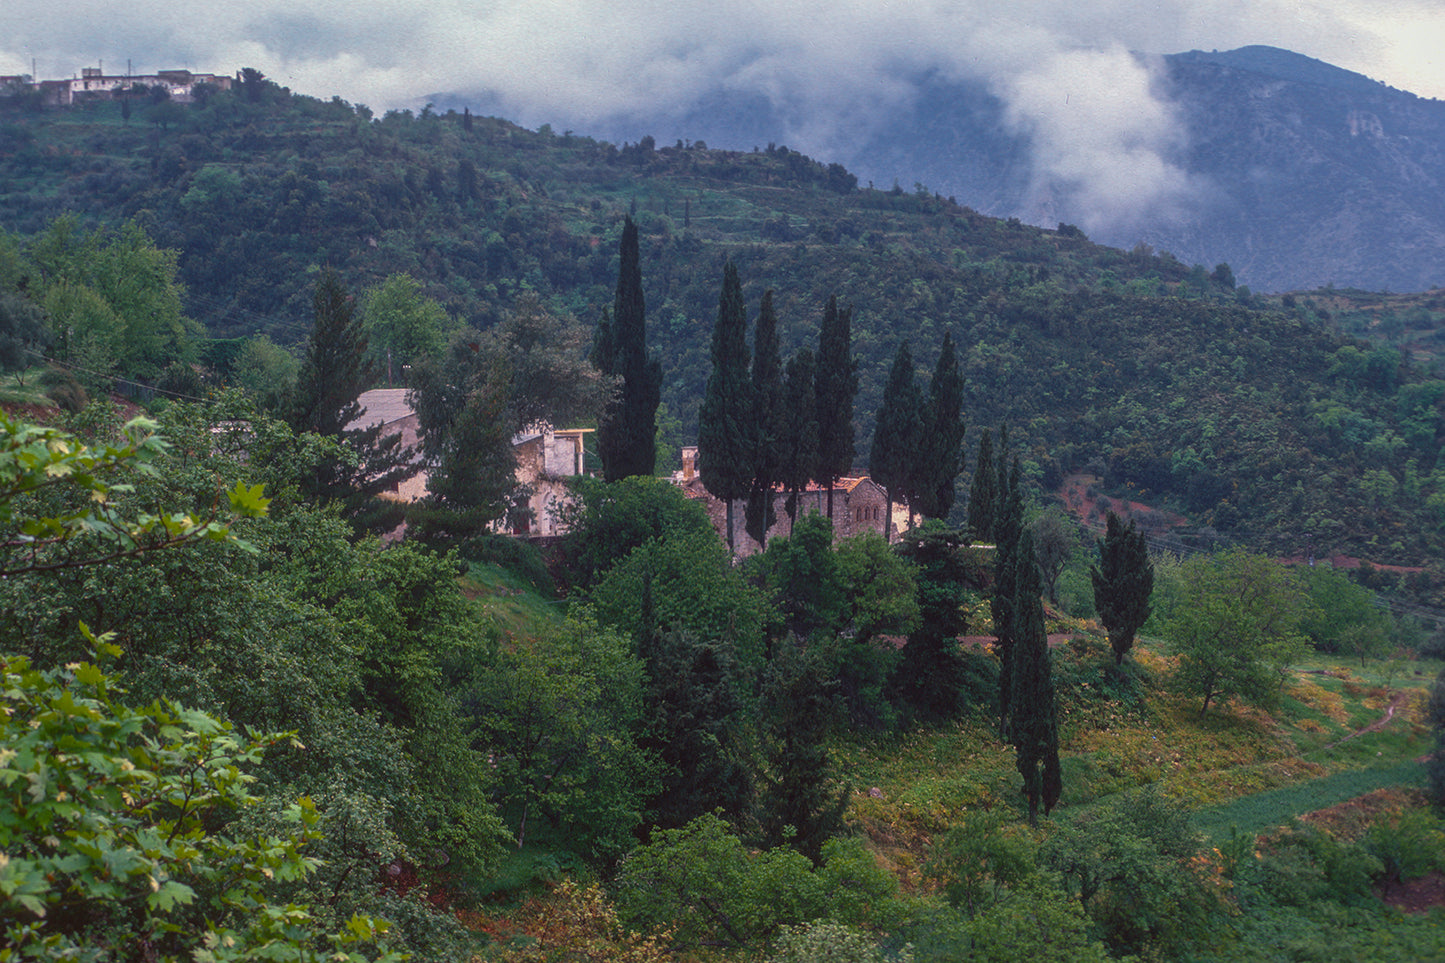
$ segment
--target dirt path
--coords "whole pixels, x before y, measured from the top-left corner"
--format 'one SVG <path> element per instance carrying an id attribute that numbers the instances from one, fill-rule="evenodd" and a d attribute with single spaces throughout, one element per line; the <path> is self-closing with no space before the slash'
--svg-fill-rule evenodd
<path id="1" fill-rule="evenodd" d="M 1331 749 L 1343 743 L 1366 733 L 1378 731 L 1384 727 L 1394 716 L 1397 710 L 1405 705 L 1409 697 L 1407 692 L 1399 691 L 1392 698 L 1387 708 L 1385 715 L 1366 726 L 1347 735 L 1336 741 L 1325 746 L 1324 749 Z"/>

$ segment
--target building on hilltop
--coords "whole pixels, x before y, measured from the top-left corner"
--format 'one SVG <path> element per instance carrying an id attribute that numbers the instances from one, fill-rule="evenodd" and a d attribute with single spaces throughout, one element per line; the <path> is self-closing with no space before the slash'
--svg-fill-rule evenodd
<path id="1" fill-rule="evenodd" d="M 833 488 L 834 538 L 839 539 L 870 532 L 892 539 L 907 526 L 907 513 L 896 506 L 893 519 L 888 518 L 888 501 L 885 489 L 867 476 L 839 478 Z M 727 542 L 727 504 L 706 490 L 696 469 L 697 447 L 688 445 L 682 449 L 682 469 L 672 477 L 689 497 L 701 503 L 720 538 Z M 811 482 L 798 496 L 797 518 L 812 512 L 827 515 L 828 487 Z M 734 543 L 738 556 L 752 555 L 760 550 L 760 546 L 746 531 L 744 521 L 745 498 L 734 503 Z M 786 509 L 788 491 L 780 486 L 774 489 L 775 524 L 767 531 L 767 539 L 789 536 L 792 527 Z"/>
<path id="2" fill-rule="evenodd" d="M 53 107 L 66 107 L 90 101 L 114 100 L 126 91 L 142 88 L 148 93 L 157 89 L 164 89 L 170 100 L 187 104 L 194 100 L 196 85 L 207 84 L 223 90 L 230 90 L 234 81 L 230 76 L 193 72 L 181 69 L 159 71 L 148 75 L 105 75 L 101 67 L 84 67 L 80 76 L 69 79 L 26 82 L 24 77 L 0 77 L 0 86 L 11 90 L 23 87 L 40 92 L 42 105 Z"/>

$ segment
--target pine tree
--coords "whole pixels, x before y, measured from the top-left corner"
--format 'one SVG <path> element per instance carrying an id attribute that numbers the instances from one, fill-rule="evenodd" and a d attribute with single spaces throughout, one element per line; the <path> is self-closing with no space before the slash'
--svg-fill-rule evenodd
<path id="1" fill-rule="evenodd" d="M 774 486 L 780 479 L 782 459 L 780 443 L 785 430 L 787 414 L 783 409 L 783 373 L 772 290 L 767 290 L 763 296 L 755 329 L 752 365 L 752 386 L 756 416 L 754 428 L 752 463 L 753 476 L 745 512 L 746 530 L 760 546 L 766 547 L 766 534 L 776 521 L 773 492 Z"/>
<path id="2" fill-rule="evenodd" d="M 739 276 L 735 265 L 730 260 L 726 265 L 711 349 L 712 368 L 699 414 L 698 469 L 704 488 L 727 505 L 727 531 L 729 550 L 735 553 L 734 501 L 748 495 L 752 480 L 751 460 L 755 418 L 746 337 L 746 316 Z"/>
<path id="3" fill-rule="evenodd" d="M 605 480 L 612 481 L 635 475 L 652 475 L 655 469 L 656 419 L 662 377 L 660 360 L 646 354 L 645 305 L 641 279 L 638 230 L 630 217 L 625 218 L 620 247 L 620 266 L 613 313 L 600 321 L 594 342 L 593 363 L 605 374 L 621 378 L 619 392 L 609 404 L 599 422 L 597 443 Z"/>
<path id="4" fill-rule="evenodd" d="M 1030 823 L 1036 825 L 1040 804 L 1046 816 L 1059 799 L 1062 786 L 1059 760 L 1055 695 L 1041 599 L 1042 582 L 1034 556 L 1032 534 L 1025 529 L 1018 539 L 1015 565 L 1012 621 L 1016 638 L 1012 655 L 1011 688 L 1012 716 L 1008 732 L 1016 751 L 1016 765 L 1024 781 L 1023 791 L 1028 801 Z"/>
<path id="5" fill-rule="evenodd" d="M 918 511 L 925 517 L 943 519 L 949 515 L 955 500 L 956 478 L 963 468 L 963 444 L 965 429 L 962 413 L 964 384 L 950 332 L 946 332 L 929 389 L 927 404 L 923 418 L 923 427 L 917 454 L 919 481 L 917 485 Z"/>
<path id="6" fill-rule="evenodd" d="M 1008 734 L 1011 720 L 1013 686 L 1011 678 L 1014 648 L 1018 638 L 1014 618 L 1013 600 L 1017 590 L 1016 581 L 1021 538 L 1024 532 L 1022 495 L 1019 489 L 1019 468 L 1016 462 L 999 496 L 999 508 L 994 525 L 995 547 L 995 579 L 990 604 L 996 639 L 995 649 L 1000 661 L 999 699 L 1000 703 L 1000 731 Z"/>
<path id="7" fill-rule="evenodd" d="M 790 529 L 796 524 L 799 494 L 816 475 L 817 441 L 817 427 L 815 385 L 816 362 L 811 351 L 803 347 L 786 365 L 782 409 L 784 417 L 779 449 L 781 457 L 779 479 L 789 493 L 785 506 L 790 522 Z"/>
<path id="8" fill-rule="evenodd" d="M 851 352 L 851 309 L 838 309 L 836 297 L 830 296 L 826 306 L 819 342 L 815 387 L 818 418 L 818 460 L 816 481 L 828 487 L 828 517 L 833 518 L 833 487 L 836 480 L 851 471 L 856 454 L 853 421 L 854 399 L 858 389 L 857 362 Z"/>
<path id="9" fill-rule="evenodd" d="M 977 542 L 988 543 L 994 540 L 994 523 L 997 507 L 997 472 L 992 455 L 992 436 L 990 430 L 985 429 L 980 440 L 967 509 L 967 526 L 972 538 Z"/>
<path id="10" fill-rule="evenodd" d="M 893 503 L 897 501 L 909 503 L 911 516 L 913 502 L 917 494 L 914 483 L 922 445 L 922 399 L 916 383 L 912 357 L 906 342 L 901 344 L 895 356 L 877 415 L 869 459 L 869 473 L 871 478 L 885 489 L 887 501 L 887 518 L 891 523 Z"/>
<path id="11" fill-rule="evenodd" d="M 376 512 L 373 497 L 415 475 L 422 468 L 412 448 L 404 446 L 399 432 L 382 437 L 382 425 L 348 430 L 364 413 L 358 398 L 376 376 L 366 361 L 367 340 L 355 312 L 355 300 L 347 294 L 334 270 L 325 268 L 313 294 L 314 325 L 290 407 L 290 425 L 298 432 L 310 432 L 339 439 L 357 453 L 355 465 L 336 458 L 320 464 L 308 484 L 312 496 L 345 500 L 347 516 L 370 527 L 391 528 L 399 521 L 395 510 Z"/>
<path id="12" fill-rule="evenodd" d="M 1121 665 L 1124 658 L 1132 647 L 1135 635 L 1149 617 L 1151 610 L 1149 603 L 1153 585 L 1153 568 L 1149 559 L 1146 539 L 1131 520 L 1126 526 L 1112 510 L 1108 515 L 1105 536 L 1099 543 L 1100 564 L 1090 569 L 1096 611 L 1108 634 L 1117 665 Z"/>

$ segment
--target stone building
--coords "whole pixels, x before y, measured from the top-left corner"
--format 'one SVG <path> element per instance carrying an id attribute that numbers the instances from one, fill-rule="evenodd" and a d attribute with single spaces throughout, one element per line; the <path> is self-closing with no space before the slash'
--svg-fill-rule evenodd
<path id="1" fill-rule="evenodd" d="M 114 100 L 121 92 L 140 85 L 149 90 L 163 88 L 171 100 L 181 103 L 189 103 L 194 99 L 195 87 L 199 84 L 208 84 L 223 90 L 231 89 L 232 77 L 207 73 L 201 74 L 181 69 L 160 71 L 150 75 L 105 75 L 101 67 L 84 67 L 79 77 L 61 80 L 43 80 L 29 85 L 32 89 L 40 91 L 44 106 L 66 107 L 87 101 L 100 100 Z"/>
<path id="2" fill-rule="evenodd" d="M 885 489 L 866 476 L 839 478 L 833 488 L 833 519 L 835 540 L 871 531 L 892 540 L 907 524 L 906 509 L 900 514 L 896 505 L 893 519 L 888 519 L 888 503 Z M 689 497 L 701 501 L 720 538 L 727 541 L 727 507 L 725 502 L 712 496 L 704 487 L 696 470 L 697 447 L 691 446 L 682 448 L 682 470 L 673 476 Z M 812 512 L 826 515 L 828 510 L 828 488 L 811 481 L 798 497 L 797 515 L 799 519 Z M 739 556 L 752 555 L 761 549 L 745 530 L 744 517 L 745 500 L 734 502 L 734 545 Z M 767 539 L 790 535 L 792 528 L 786 509 L 788 492 L 780 487 L 774 490 L 775 523 L 767 532 Z"/>

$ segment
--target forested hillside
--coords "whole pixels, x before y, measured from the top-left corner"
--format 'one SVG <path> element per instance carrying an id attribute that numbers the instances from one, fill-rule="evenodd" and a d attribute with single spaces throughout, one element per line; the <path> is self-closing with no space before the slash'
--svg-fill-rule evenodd
<path id="1" fill-rule="evenodd" d="M 1380 563 L 1423 566 L 1440 557 L 1445 494 L 1440 463 L 1445 388 L 1398 350 L 1342 338 L 1305 302 L 1282 308 L 1236 287 L 1227 265 L 1189 266 L 1142 248 L 1129 253 L 1095 245 L 1067 224 L 1054 232 L 985 217 L 926 192 L 860 190 L 850 173 L 780 148 L 733 154 L 695 144 L 622 146 L 457 113 L 371 117 L 366 108 L 296 97 L 264 82 L 250 92 L 214 93 L 199 106 L 142 105 L 126 121 L 117 103 L 42 115 L 11 103 L 0 126 L 0 215 L 18 249 L 66 210 L 99 227 L 133 219 L 160 248 L 175 250 L 187 310 L 216 339 L 264 333 L 292 345 L 306 332 L 314 271 L 329 264 L 356 293 L 407 272 L 461 324 L 492 326 L 527 292 L 590 325 L 611 299 L 621 218 L 633 210 L 640 226 L 650 343 L 664 361 L 663 398 L 675 419 L 670 444 L 690 442 L 707 369 L 706 350 L 724 259 L 738 264 L 750 312 L 764 289 L 774 289 L 783 354 L 813 342 L 827 296 L 854 307 L 853 346 L 860 360 L 858 451 L 866 452 L 889 360 L 903 340 L 925 367 L 952 330 L 967 379 L 965 409 L 971 426 L 1010 424 L 1029 482 L 1053 490 L 1069 472 L 1093 471 L 1111 491 L 1170 504 L 1195 523 L 1279 553 L 1342 551 Z"/>
<path id="2" fill-rule="evenodd" d="M 744 963 L 1332 959 L 1408 963 L 1439 956 L 1445 852 L 1445 634 L 1380 604 L 1371 587 L 1439 591 L 1438 567 L 1366 572 L 1367 587 L 1331 566 L 1289 564 L 1278 553 L 1336 549 L 1436 564 L 1445 499 L 1440 382 L 1411 365 L 1397 346 L 1351 340 L 1325 326 L 1318 300 L 1274 308 L 1235 286 L 1230 271 L 1097 247 L 1067 224 L 1048 232 L 986 218 L 926 193 L 859 191 L 848 173 L 789 152 L 610 146 L 458 114 L 369 118 L 365 109 L 291 97 L 252 73 L 193 109 L 156 101 L 53 115 L 6 115 L 0 281 L 0 959 Z M 744 559 L 719 534 L 702 491 L 651 476 L 655 454 L 696 438 L 698 479 L 761 543 L 774 495 L 867 468 L 924 520 L 883 536 L 856 511 L 804 511 Z M 417 447 L 360 420 L 361 395 L 388 372 L 408 383 Z M 546 449 L 543 420 L 596 421 L 601 478 Z M 537 542 L 498 531 L 526 526 L 524 468 L 545 484 L 562 531 Z M 1145 501 L 1189 514 L 1163 551 Z M 422 468 L 425 494 L 397 497 Z"/>

